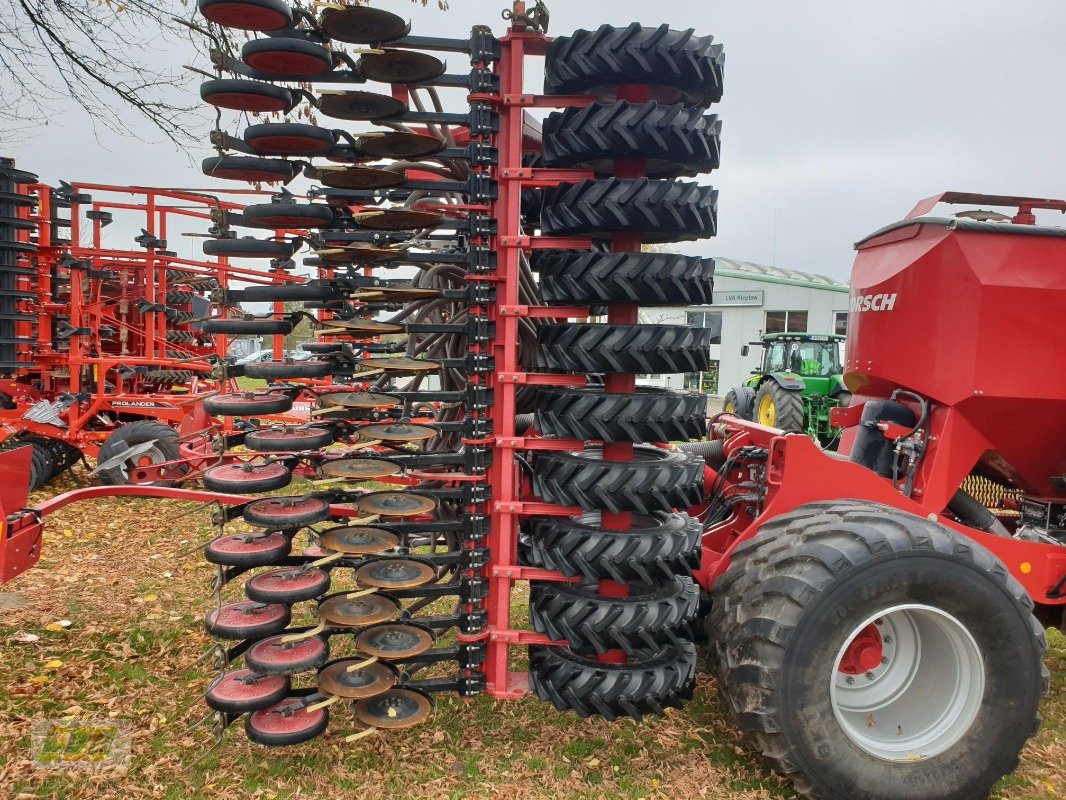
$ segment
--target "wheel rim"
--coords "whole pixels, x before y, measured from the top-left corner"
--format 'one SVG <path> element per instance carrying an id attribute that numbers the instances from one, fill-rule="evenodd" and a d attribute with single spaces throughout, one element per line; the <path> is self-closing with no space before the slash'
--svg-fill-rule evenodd
<path id="1" fill-rule="evenodd" d="M 776 421 L 776 410 L 774 405 L 772 395 L 766 394 L 761 398 L 759 406 L 759 420 L 761 424 L 769 427 L 773 427 Z"/>
<path id="2" fill-rule="evenodd" d="M 735 413 L 735 407 L 733 403 L 727 401 L 724 405 L 723 412 L 731 414 Z"/>
<path id="3" fill-rule="evenodd" d="M 128 483 L 131 469 L 135 470 L 142 467 L 162 463 L 168 460 L 166 456 L 158 446 L 154 446 L 135 458 L 122 463 L 118 468 L 124 482 Z"/>
<path id="4" fill-rule="evenodd" d="M 903 604 L 888 609 L 867 619 L 852 631 L 837 654 L 830 689 L 833 713 L 847 737 L 864 751 L 882 760 L 908 762 L 941 754 L 959 741 L 969 730 L 981 706 L 984 693 L 985 673 L 980 651 L 972 635 L 959 620 L 940 609 L 920 604 Z"/>

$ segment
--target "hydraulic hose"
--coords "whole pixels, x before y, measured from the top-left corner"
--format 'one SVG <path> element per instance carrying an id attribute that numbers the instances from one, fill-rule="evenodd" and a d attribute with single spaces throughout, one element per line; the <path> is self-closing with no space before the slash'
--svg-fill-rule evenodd
<path id="1" fill-rule="evenodd" d="M 724 440 L 708 440 L 710 441 L 686 443 L 678 445 L 678 449 L 682 451 L 699 455 L 703 457 L 707 465 L 716 471 L 725 463 Z"/>
<path id="2" fill-rule="evenodd" d="M 1009 537 L 1010 533 L 996 517 L 979 501 L 967 492 L 960 488 L 952 498 L 948 505 L 948 509 L 963 523 L 979 530 L 1002 536 Z"/>

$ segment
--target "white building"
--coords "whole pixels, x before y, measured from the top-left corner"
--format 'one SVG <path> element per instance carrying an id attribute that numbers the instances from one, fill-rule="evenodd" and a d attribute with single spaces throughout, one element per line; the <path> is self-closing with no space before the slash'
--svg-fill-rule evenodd
<path id="1" fill-rule="evenodd" d="M 757 341 L 763 333 L 797 332 L 846 334 L 847 313 L 850 288 L 847 283 L 819 275 L 721 258 L 716 258 L 714 302 L 711 306 L 647 308 L 641 310 L 641 322 L 660 324 L 685 324 L 716 329 L 718 333 L 711 347 L 711 370 L 704 373 L 685 375 L 641 376 L 639 384 L 698 390 L 720 398 L 731 388 L 738 385 L 759 366 L 762 348 L 752 347 L 747 358 L 741 355 L 741 346 Z"/>

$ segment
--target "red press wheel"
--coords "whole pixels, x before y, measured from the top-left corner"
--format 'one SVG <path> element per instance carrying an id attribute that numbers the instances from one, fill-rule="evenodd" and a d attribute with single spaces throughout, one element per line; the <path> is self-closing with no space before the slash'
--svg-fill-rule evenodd
<path id="1" fill-rule="evenodd" d="M 245 584 L 245 593 L 249 599 L 262 603 L 291 604 L 315 598 L 327 592 L 330 586 L 330 576 L 328 572 L 317 568 L 309 569 L 298 567 L 287 567 L 262 573 L 251 578 Z"/>
<path id="2" fill-rule="evenodd" d="M 333 442 L 333 434 L 328 428 L 300 427 L 277 427 L 246 433 L 244 444 L 248 449 L 261 452 L 297 452 L 322 449 Z"/>
<path id="3" fill-rule="evenodd" d="M 244 463 L 223 464 L 210 468 L 203 473 L 204 487 L 209 491 L 237 494 L 265 492 L 283 488 L 292 481 L 292 472 L 286 465 L 276 462 L 270 463 L 242 462 Z"/>
<path id="4" fill-rule="evenodd" d="M 254 501 L 246 506 L 243 513 L 244 520 L 250 524 L 275 530 L 289 530 L 329 519 L 329 503 L 315 497 L 272 497 Z"/>
<path id="5" fill-rule="evenodd" d="M 274 635 L 285 629 L 291 618 L 291 611 L 287 606 L 278 604 L 264 604 L 252 601 L 241 601 L 225 605 L 208 613 L 205 619 L 206 629 L 209 634 L 218 638 L 231 640 L 258 639 Z"/>
<path id="6" fill-rule="evenodd" d="M 324 154 L 335 147 L 336 138 L 332 130 L 312 125 L 297 123 L 263 123 L 249 126 L 244 132 L 244 140 L 251 147 L 260 153 L 274 155 L 296 155 L 311 156 Z"/>
<path id="7" fill-rule="evenodd" d="M 334 66 L 333 56 L 329 50 L 318 44 L 300 39 L 274 37 L 270 38 L 251 39 L 242 46 L 242 61 L 253 69 L 276 77 L 280 79 L 295 78 L 317 75 L 331 71 Z"/>
<path id="8" fill-rule="evenodd" d="M 204 549 L 205 556 L 208 562 L 225 566 L 244 567 L 268 566 L 285 557 L 291 550 L 291 540 L 283 534 L 275 532 L 264 535 L 237 534 L 218 537 L 207 544 Z"/>
<path id="9" fill-rule="evenodd" d="M 299 102 L 299 98 L 283 87 L 259 81 L 236 79 L 214 79 L 203 82 L 200 88 L 201 99 L 207 103 L 219 108 L 256 113 L 270 113 L 274 112 L 287 113 Z"/>
<path id="10" fill-rule="evenodd" d="M 308 741 L 320 735 L 327 728 L 329 719 L 328 708 L 320 708 L 310 712 L 306 710 L 309 701 L 299 698 L 287 698 L 273 707 L 251 713 L 245 720 L 245 733 L 251 741 L 267 746 L 288 746 Z"/>
<path id="11" fill-rule="evenodd" d="M 323 637 L 315 636 L 293 642 L 285 642 L 286 635 L 278 635 L 258 642 L 248 649 L 244 655 L 245 663 L 248 667 L 258 673 L 266 675 L 289 675 L 320 668 L 328 659 L 330 650 L 328 640 Z"/>
<path id="12" fill-rule="evenodd" d="M 202 162 L 202 172 L 207 176 L 221 179 L 268 183 L 287 183 L 295 178 L 301 171 L 297 165 L 281 159 L 270 159 L 246 156 L 227 156 L 205 158 Z M 284 242 L 269 242 L 280 250 L 288 247 L 290 258 L 292 253 L 292 247 Z M 242 240 L 236 239 L 214 240 L 226 242 L 228 246 L 233 247 Z M 233 253 L 223 252 L 218 255 L 244 256 L 241 250 Z M 259 245 L 264 243 L 253 240 L 257 242 L 248 249 L 253 250 Z M 254 252 L 253 257 L 262 257 L 262 252 Z M 205 253 L 211 255 L 206 246 L 210 243 L 205 243 Z M 272 253 L 270 257 L 283 257 Z"/>
<path id="13" fill-rule="evenodd" d="M 287 394 L 276 393 L 245 393 L 218 395 L 204 399 L 204 405 L 205 411 L 212 416 L 234 417 L 239 416 L 259 416 L 286 412 L 292 409 L 293 401 Z"/>
<path id="14" fill-rule="evenodd" d="M 288 677 L 281 675 L 259 675 L 248 669 L 242 669 L 224 674 L 205 694 L 207 705 L 214 710 L 234 714 L 241 714 L 256 711 L 274 706 L 288 695 L 290 684 Z"/>
<path id="15" fill-rule="evenodd" d="M 292 9 L 282 0 L 198 0 L 198 9 L 205 18 L 222 26 L 241 30 L 263 32 L 279 30 L 288 26 L 292 21 Z"/>

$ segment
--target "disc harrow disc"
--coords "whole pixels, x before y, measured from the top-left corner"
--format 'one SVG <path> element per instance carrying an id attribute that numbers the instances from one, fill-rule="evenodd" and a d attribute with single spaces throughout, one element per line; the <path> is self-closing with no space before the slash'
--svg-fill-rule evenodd
<path id="1" fill-rule="evenodd" d="M 316 497 L 270 497 L 251 502 L 244 508 L 243 517 L 245 521 L 252 525 L 281 530 L 293 529 L 323 521 L 329 518 L 330 512 L 329 503 Z"/>
<path id="2" fill-rule="evenodd" d="M 387 11 L 363 6 L 340 8 L 327 8 L 322 14 L 319 20 L 319 27 L 326 36 L 337 41 L 358 44 L 374 44 L 391 41 L 401 38 L 409 32 L 409 26 L 402 17 Z"/>
<path id="3" fill-rule="evenodd" d="M 291 552 L 291 540 L 280 533 L 274 532 L 265 535 L 237 534 L 218 537 L 205 545 L 204 552 L 206 560 L 211 563 L 226 566 L 254 567 L 271 565 Z"/>
<path id="4" fill-rule="evenodd" d="M 205 694 L 207 705 L 214 710 L 234 714 L 241 714 L 256 711 L 274 706 L 289 694 L 290 684 L 288 677 L 281 675 L 258 675 L 248 668 L 225 673 Z"/>
<path id="5" fill-rule="evenodd" d="M 359 217 L 358 222 L 360 226 L 367 229 L 393 231 L 404 230 L 417 230 L 429 228 L 435 228 L 441 224 L 444 219 L 442 215 L 430 212 L 401 209 L 393 209 L 381 212 L 368 213 Z"/>
<path id="6" fill-rule="evenodd" d="M 389 621 L 395 618 L 400 611 L 400 604 L 394 599 L 378 594 L 355 596 L 351 593 L 341 593 L 322 600 L 318 607 L 318 617 L 324 622 L 335 627 L 360 627 Z"/>
<path id="7" fill-rule="evenodd" d="M 407 110 L 407 104 L 389 95 L 368 92 L 352 91 L 323 93 L 317 101 L 318 108 L 324 114 L 333 118 L 357 121 L 368 121 L 400 115 Z"/>
<path id="8" fill-rule="evenodd" d="M 370 370 L 374 369 L 391 372 L 405 373 L 436 372 L 439 368 L 438 362 L 402 357 L 397 358 L 377 359 L 365 359 L 360 365 L 363 369 Z"/>
<path id="9" fill-rule="evenodd" d="M 359 70 L 366 79 L 385 83 L 414 84 L 431 80 L 444 74 L 446 67 L 444 62 L 433 56 L 424 53 L 401 50 L 389 50 L 384 53 L 363 56 L 359 62 Z"/>
<path id="10" fill-rule="evenodd" d="M 325 249 L 316 251 L 318 256 L 325 264 L 345 266 L 345 265 L 360 264 L 385 263 L 402 259 L 406 255 L 406 251 L 374 247 L 369 245 L 353 244 L 347 246 Z"/>
<path id="11" fill-rule="evenodd" d="M 247 716 L 245 720 L 245 733 L 251 741 L 268 746 L 287 746 L 309 741 L 322 733 L 328 725 L 329 717 L 328 708 L 319 708 L 312 711 L 307 710 L 307 702 L 304 698 L 290 697 L 269 708 L 257 711 Z"/>
<path id="12" fill-rule="evenodd" d="M 377 662 L 355 669 L 349 669 L 361 663 L 362 659 L 356 658 L 343 658 L 326 665 L 318 672 L 317 685 L 321 693 L 346 699 L 360 700 L 380 695 L 397 685 L 399 678 L 397 670 L 388 664 Z"/>
<path id="13" fill-rule="evenodd" d="M 218 638 L 231 640 L 256 639 L 276 634 L 288 626 L 291 616 L 290 610 L 286 605 L 276 604 L 265 604 L 252 601 L 239 601 L 211 610 L 206 616 L 205 620 L 207 632 Z"/>
<path id="14" fill-rule="evenodd" d="M 439 435 L 438 431 L 433 427 L 405 423 L 373 424 L 360 428 L 358 432 L 361 440 L 376 440 L 394 442 L 408 442 L 423 441 L 435 438 Z"/>
<path id="15" fill-rule="evenodd" d="M 415 690 L 404 688 L 393 688 L 384 694 L 357 702 L 354 707 L 354 712 L 357 719 L 365 725 L 385 729 L 401 729 L 415 726 L 426 720 L 433 710 L 433 702 L 427 695 Z"/>
<path id="16" fill-rule="evenodd" d="M 262 573 L 254 576 L 245 583 L 245 592 L 249 599 L 262 603 L 270 603 L 291 604 L 315 598 L 328 592 L 331 580 L 328 572 L 317 568 L 307 569 L 299 567 L 287 567 Z"/>
<path id="17" fill-rule="evenodd" d="M 386 623 L 368 628 L 357 635 L 355 639 L 355 645 L 359 652 L 385 659 L 400 659 L 411 658 L 422 654 L 432 648 L 435 638 L 431 632 L 416 625 L 401 623 Z"/>
<path id="18" fill-rule="evenodd" d="M 282 634 L 259 641 L 247 650 L 244 657 L 246 666 L 258 673 L 265 675 L 290 675 L 320 667 L 328 660 L 329 652 L 328 640 L 324 637 L 314 636 L 291 642 L 284 641 L 289 635 Z"/>
<path id="19" fill-rule="evenodd" d="M 389 335 L 404 332 L 403 326 L 369 319 L 355 319 L 353 320 L 327 320 L 323 323 L 332 328 L 338 328 L 356 334 L 367 336 Z"/>
<path id="20" fill-rule="evenodd" d="M 369 458 L 354 458 L 326 462 L 321 465 L 320 471 L 324 476 L 354 480 L 369 480 L 392 476 L 402 472 L 402 465 L 395 462 L 383 459 Z"/>
<path id="21" fill-rule="evenodd" d="M 315 173 L 318 180 L 326 186 L 334 188 L 360 190 L 393 188 L 406 183 L 407 179 L 404 173 L 382 169 L 355 166 L 343 169 L 327 169 L 319 168 Z"/>
<path id="22" fill-rule="evenodd" d="M 402 540 L 397 534 L 378 528 L 362 526 L 345 526 L 327 530 L 320 535 L 320 545 L 327 550 L 352 555 L 378 555 L 399 546 Z"/>
<path id="23" fill-rule="evenodd" d="M 319 402 L 322 407 L 340 406 L 345 408 L 366 409 L 387 408 L 400 406 L 403 402 L 401 398 L 391 395 L 374 392 L 336 392 L 323 395 L 319 398 Z"/>
<path id="24" fill-rule="evenodd" d="M 355 580 L 362 585 L 383 589 L 407 589 L 425 585 L 434 582 L 437 578 L 437 572 L 431 565 L 410 559 L 381 559 L 364 565 L 355 571 Z"/>
<path id="25" fill-rule="evenodd" d="M 438 503 L 435 498 L 404 491 L 382 491 L 368 494 L 361 497 L 356 501 L 357 508 L 364 513 L 384 516 L 403 517 L 423 515 L 436 510 Z"/>
<path id="26" fill-rule="evenodd" d="M 358 153 L 379 158 L 406 159 L 413 159 L 428 156 L 439 152 L 445 148 L 445 142 L 434 136 L 402 132 L 394 132 L 380 135 L 359 138 L 358 145 Z"/>

